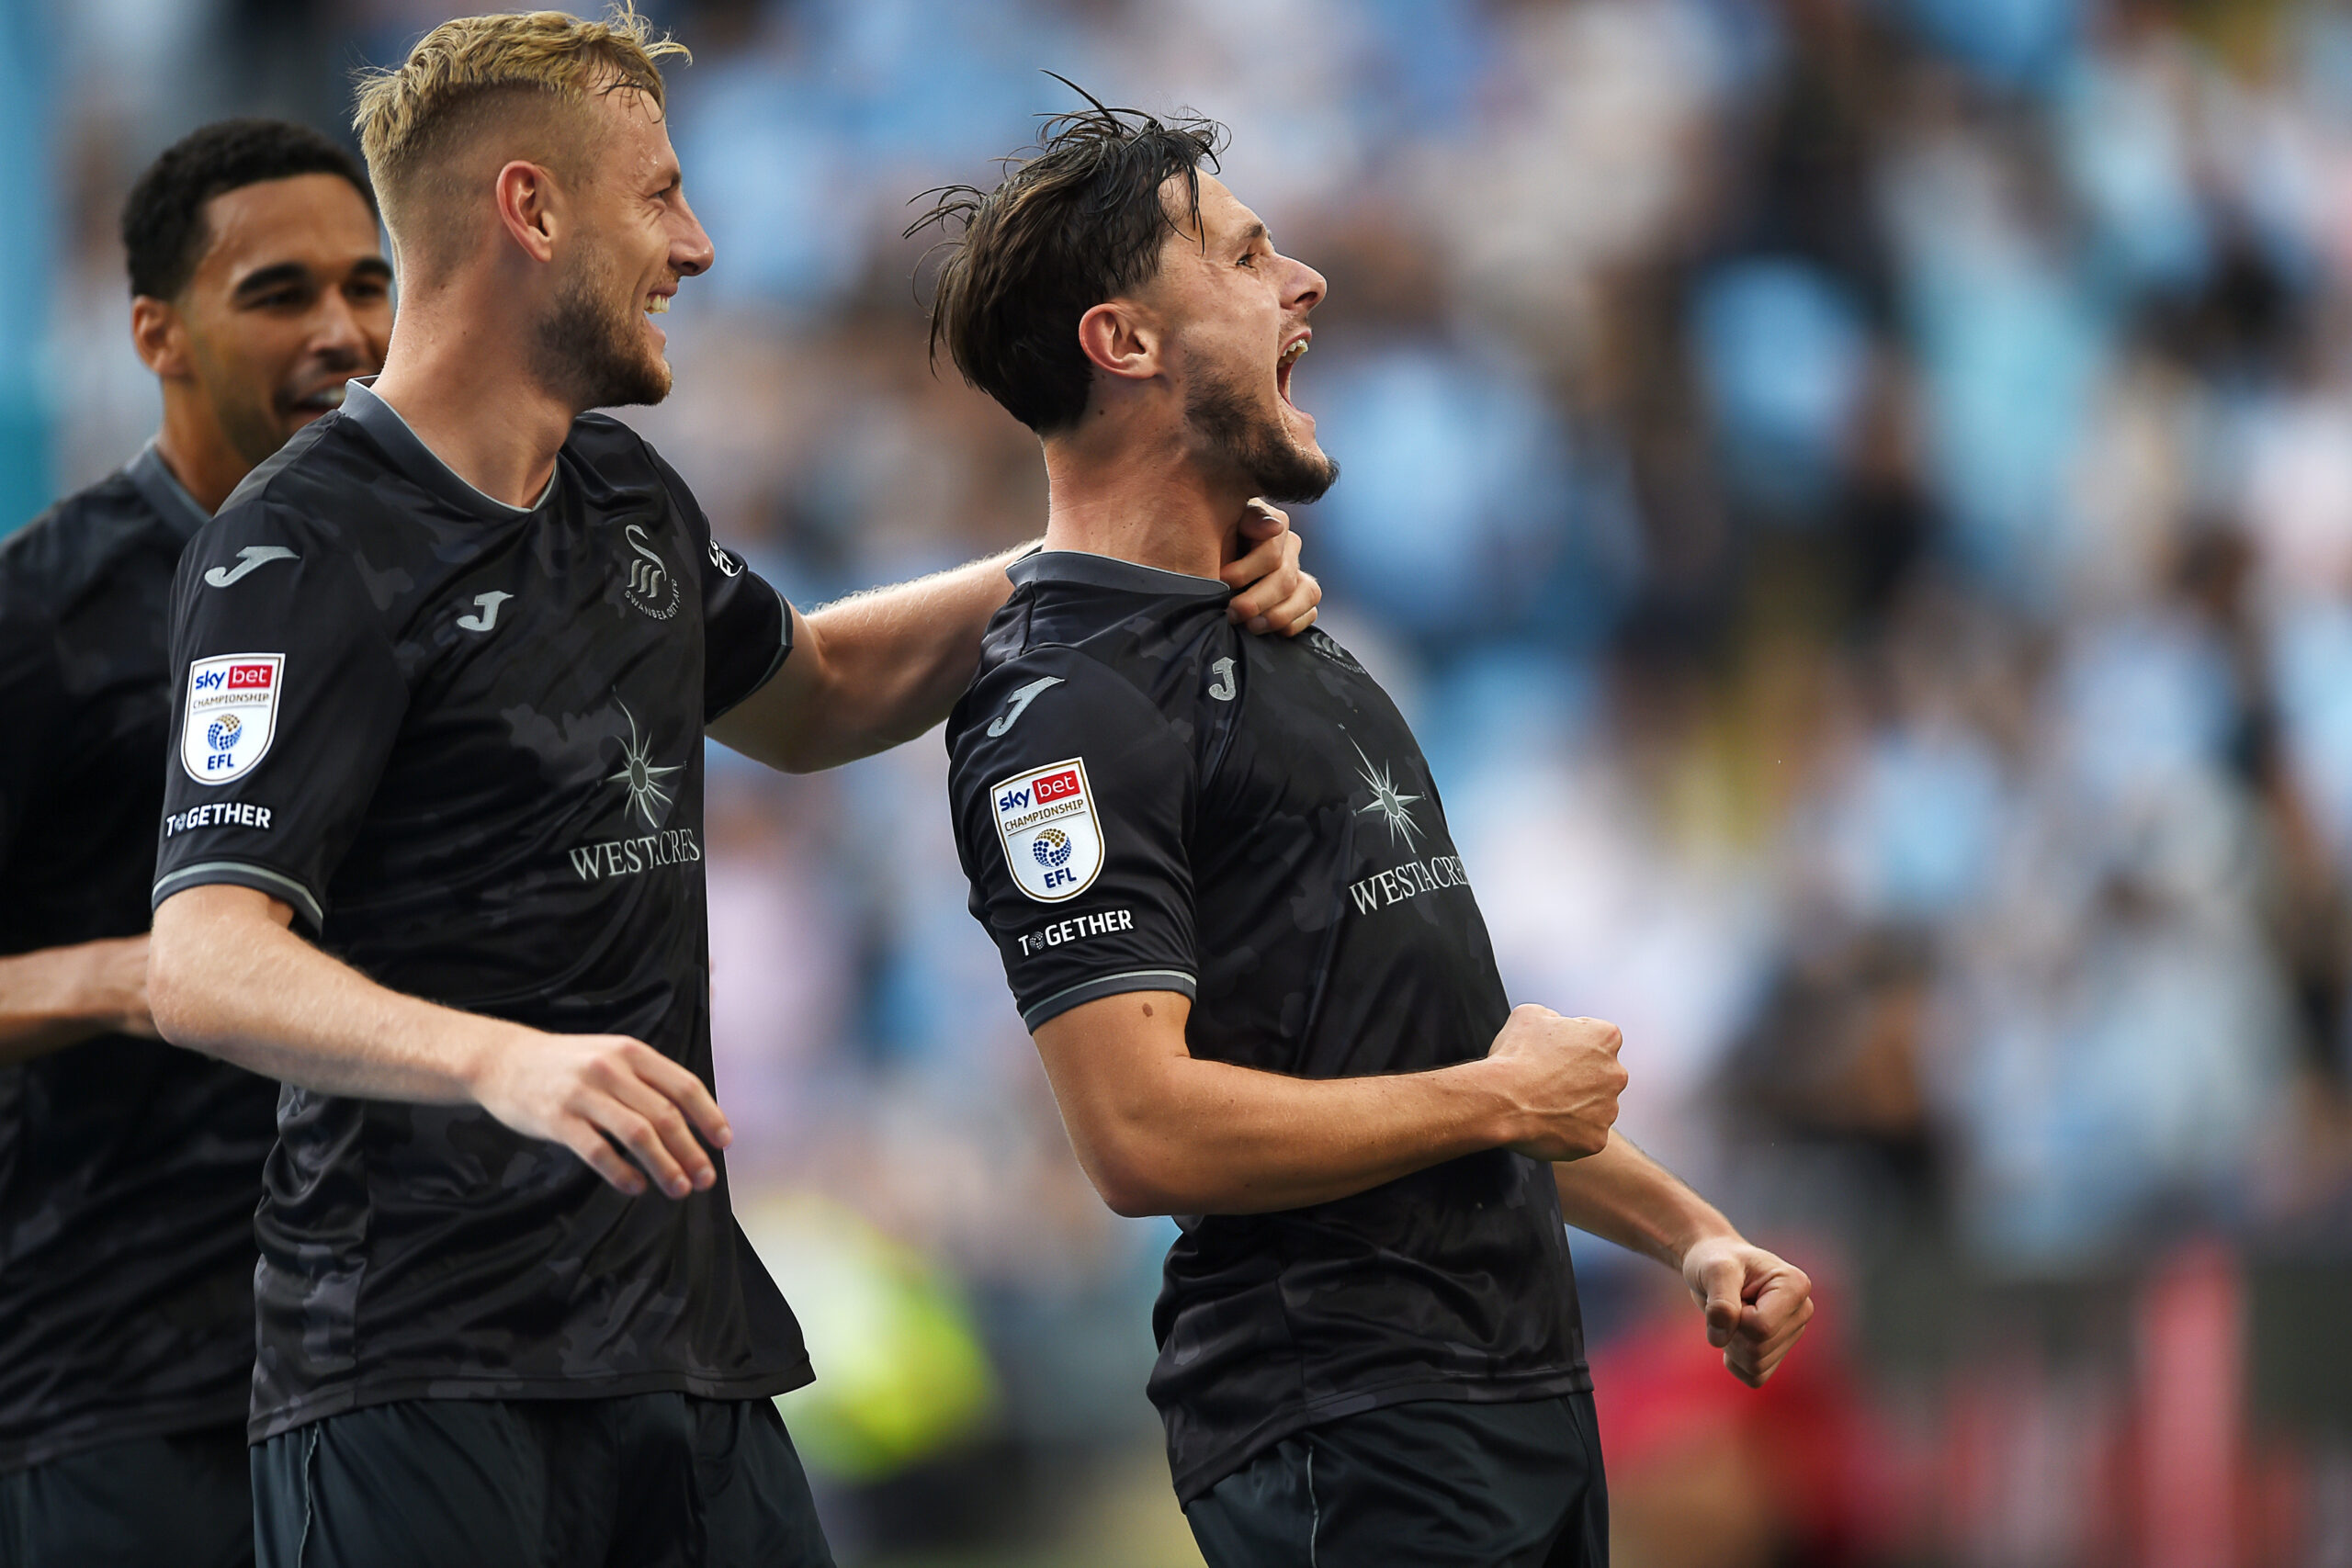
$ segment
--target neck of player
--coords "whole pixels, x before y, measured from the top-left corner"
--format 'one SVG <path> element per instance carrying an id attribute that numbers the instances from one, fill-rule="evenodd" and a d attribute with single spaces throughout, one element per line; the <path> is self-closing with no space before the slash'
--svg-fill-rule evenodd
<path id="1" fill-rule="evenodd" d="M 156 436 L 156 450 L 172 475 L 206 513 L 216 513 L 252 468 L 232 443 L 212 400 L 198 385 L 163 379 L 163 419 Z"/>
<path id="2" fill-rule="evenodd" d="M 468 300 L 465 285 L 455 285 L 434 296 L 402 302 L 374 391 L 396 411 L 438 459 L 477 490 L 511 506 L 530 507 L 544 493 L 560 451 L 580 410 L 549 390 L 533 372 L 528 342 L 514 325 L 517 313 L 499 309 L 494 300 Z"/>
<path id="3" fill-rule="evenodd" d="M 1044 548 L 1101 555 L 1192 576 L 1212 579 L 1247 549 L 1238 529 L 1255 490 L 1247 476 L 1204 458 L 1195 439 L 1181 426 L 1156 433 L 1114 433 L 1083 425 L 1080 430 L 1044 440 L 1050 502 Z"/>

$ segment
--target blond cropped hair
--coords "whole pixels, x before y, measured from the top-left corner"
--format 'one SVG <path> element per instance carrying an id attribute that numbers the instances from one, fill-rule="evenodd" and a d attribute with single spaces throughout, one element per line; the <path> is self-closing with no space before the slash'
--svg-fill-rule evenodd
<path id="1" fill-rule="evenodd" d="M 689 54 L 684 46 L 654 30 L 628 0 L 619 0 L 600 22 L 550 10 L 453 18 L 428 31 L 399 67 L 367 73 L 360 81 L 353 123 L 398 252 L 435 251 L 469 198 L 479 197 L 460 155 L 492 126 L 514 134 L 503 155 L 560 164 L 581 146 L 575 131 L 590 97 L 618 91 L 641 94 L 658 109 L 666 102 L 658 59 Z"/>

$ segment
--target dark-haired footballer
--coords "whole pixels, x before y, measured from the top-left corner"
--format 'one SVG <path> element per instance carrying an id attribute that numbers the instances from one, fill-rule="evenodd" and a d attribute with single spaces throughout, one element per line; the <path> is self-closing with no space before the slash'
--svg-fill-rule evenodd
<path id="1" fill-rule="evenodd" d="M 379 368 L 392 318 L 372 195 L 354 159 L 315 131 L 280 121 L 238 120 L 206 126 L 164 152 L 135 185 L 122 214 L 135 346 L 162 386 L 161 431 L 123 469 L 64 500 L 0 547 L 0 1560 L 13 1566 L 250 1562 L 253 1524 L 243 1430 L 254 1358 L 252 1217 L 275 1128 L 276 1084 L 157 1040 L 143 985 L 171 691 L 166 673 L 169 588 L 181 549 L 245 473 L 342 399 L 345 379 Z"/>
<path id="2" fill-rule="evenodd" d="M 1097 108 L 1052 124 L 1042 150 L 991 191 L 956 192 L 934 214 L 964 225 L 942 276 L 933 328 L 962 372 L 1042 436 L 1052 496 L 1044 552 L 1012 569 L 1019 588 L 988 629 L 980 674 L 949 720 L 953 809 L 974 912 L 995 939 L 1081 1162 L 1113 1209 L 1179 1217 L 1153 1325 L 1161 1353 L 1149 1389 L 1165 1419 L 1174 1483 L 1204 1555 L 1216 1565 L 1593 1565 L 1607 1562 L 1605 1488 L 1563 1219 L 1651 1253 L 1683 1273 L 1731 1370 L 1752 1383 L 1768 1377 L 1812 1314 L 1809 1282 L 1611 1131 L 1623 1076 L 1613 1026 L 1510 1003 L 1426 761 L 1394 705 L 1347 650 L 1317 629 L 1289 642 L 1231 636 L 1218 577 L 1242 497 L 1311 501 L 1338 476 L 1289 389 L 1325 280 L 1274 248 L 1262 223 L 1207 173 L 1218 130 Z"/>

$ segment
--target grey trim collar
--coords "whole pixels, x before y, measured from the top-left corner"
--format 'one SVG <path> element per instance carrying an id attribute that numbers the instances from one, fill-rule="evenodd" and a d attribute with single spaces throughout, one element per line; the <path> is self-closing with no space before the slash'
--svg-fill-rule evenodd
<path id="1" fill-rule="evenodd" d="M 1165 596 L 1230 597 L 1233 591 L 1220 581 L 1167 570 L 1112 557 L 1072 550 L 1045 550 L 1019 558 L 1006 568 L 1007 574 L 1017 585 L 1036 581 L 1065 581 Z"/>
<path id="2" fill-rule="evenodd" d="M 153 438 L 123 469 L 146 501 L 184 540 L 189 540 L 211 517 L 174 475 L 159 453 Z"/>
<path id="3" fill-rule="evenodd" d="M 373 376 L 349 380 L 342 412 L 357 423 L 409 477 L 458 508 L 492 520 L 507 521 L 525 517 L 545 506 L 555 492 L 560 468 L 551 474 L 547 488 L 530 507 L 514 507 L 487 494 L 456 473 L 416 434 L 398 411 L 372 391 Z"/>

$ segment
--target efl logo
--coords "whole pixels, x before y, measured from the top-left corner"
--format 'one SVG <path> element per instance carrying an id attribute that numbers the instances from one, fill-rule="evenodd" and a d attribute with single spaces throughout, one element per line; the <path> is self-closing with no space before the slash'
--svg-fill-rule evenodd
<path id="1" fill-rule="evenodd" d="M 1040 806 L 1077 796 L 1082 793 L 1080 776 L 1074 769 L 1037 778 L 1034 786 L 1035 803 Z"/>
<path id="2" fill-rule="evenodd" d="M 180 750 L 181 763 L 188 775 L 201 784 L 223 784 L 248 774 L 270 750 L 281 692 L 277 678 L 282 671 L 283 654 L 243 653 L 214 656 L 191 662 Z"/>

